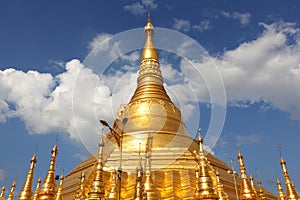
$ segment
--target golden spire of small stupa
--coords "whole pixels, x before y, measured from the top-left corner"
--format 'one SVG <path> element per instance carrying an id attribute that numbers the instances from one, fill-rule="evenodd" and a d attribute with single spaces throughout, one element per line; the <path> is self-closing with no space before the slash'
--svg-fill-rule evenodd
<path id="1" fill-rule="evenodd" d="M 62 174 L 60 178 L 60 182 L 58 187 L 56 195 L 55 200 L 63 200 L 62 193 L 63 188 L 64 174 Z"/>
<path id="2" fill-rule="evenodd" d="M 34 172 L 35 165 L 37 161 L 36 156 L 36 154 L 35 153 L 31 159 L 31 162 L 29 170 L 23 187 L 19 195 L 18 199 L 21 200 L 27 200 L 32 198 L 32 184 L 33 180 Z"/>
<path id="3" fill-rule="evenodd" d="M 34 195 L 33 194 L 33 199 L 31 200 L 38 200 L 40 188 L 41 182 L 41 178 L 39 178 L 37 182 L 37 183 Z"/>
<path id="4" fill-rule="evenodd" d="M 87 199 L 89 200 L 93 200 L 95 199 L 100 200 L 105 199 L 105 190 L 103 176 L 103 149 L 105 145 L 104 138 L 102 134 L 101 133 L 101 138 L 99 144 L 99 151 L 97 164 L 95 172 L 95 176 L 91 186 L 89 190 Z"/>
<path id="5" fill-rule="evenodd" d="M 276 183 L 277 181 L 278 191 L 278 200 L 285 200 L 285 196 L 282 188 L 280 180 L 277 178 Z"/>
<path id="6" fill-rule="evenodd" d="M 0 199 L 0 200 L 4 200 L 5 194 L 6 186 L 4 185 L 1 190 Z"/>
<path id="7" fill-rule="evenodd" d="M 109 200 L 117 200 L 118 196 L 117 191 L 116 173 L 115 169 L 112 173 L 111 171 L 110 187 L 110 191 L 108 197 Z"/>
<path id="8" fill-rule="evenodd" d="M 50 162 L 50 166 L 49 167 L 48 172 L 45 178 L 40 192 L 39 191 L 39 195 L 38 199 L 41 200 L 53 200 L 55 196 L 56 183 L 55 180 L 55 166 L 56 158 L 58 151 L 57 145 L 55 144 L 51 151 L 52 155 Z"/>
<path id="9" fill-rule="evenodd" d="M 259 187 L 259 191 L 258 194 L 259 200 L 264 200 L 265 198 L 264 190 L 263 190 L 261 181 L 258 177 L 257 182 Z"/>
<path id="10" fill-rule="evenodd" d="M 217 193 L 219 197 L 219 200 L 229 200 L 227 193 L 224 191 L 223 185 L 220 180 L 220 176 L 218 171 L 216 171 L 217 187 Z"/>
<path id="11" fill-rule="evenodd" d="M 76 200 L 85 200 L 85 193 L 84 186 L 85 178 L 85 174 L 83 170 L 79 178 L 78 187 L 75 198 L 73 199 Z"/>
<path id="12" fill-rule="evenodd" d="M 15 189 L 16 185 L 16 181 L 13 182 L 8 198 L 6 199 L 9 200 L 13 200 L 14 196 Z"/>
<path id="13" fill-rule="evenodd" d="M 142 159 L 140 153 L 140 147 L 139 150 L 139 161 L 138 165 L 136 169 L 136 181 L 135 190 L 134 199 L 137 200 L 143 200 L 143 174 Z"/>
<path id="14" fill-rule="evenodd" d="M 254 179 L 251 173 L 249 176 L 251 187 L 256 196 L 257 200 L 258 198 L 258 197 L 254 182 Z"/>
<path id="15" fill-rule="evenodd" d="M 282 156 L 281 154 L 280 159 L 280 163 L 282 167 L 282 170 L 283 172 L 286 185 L 286 198 L 284 199 L 289 200 L 297 200 L 299 198 L 295 188 L 291 181 L 287 170 L 286 163 L 286 162 Z"/>
<path id="16" fill-rule="evenodd" d="M 240 167 L 241 179 L 242 179 L 241 186 L 241 200 L 252 200 L 256 199 L 256 196 L 254 192 L 251 187 L 250 183 L 249 183 L 245 167 L 244 163 L 243 156 L 240 151 L 239 149 L 238 152 L 238 159 Z"/>
<path id="17" fill-rule="evenodd" d="M 200 133 L 200 129 L 198 129 L 198 136 L 197 140 L 199 148 L 199 149 L 196 173 L 197 183 L 196 189 L 197 187 L 197 189 L 195 197 L 197 199 L 211 199 L 211 200 L 215 199 L 219 199 L 220 198 L 216 195 L 216 191 L 214 190 L 213 183 L 212 179 L 209 174 L 209 168 L 207 164 L 207 160 L 204 153 L 203 142 L 204 141 Z"/>

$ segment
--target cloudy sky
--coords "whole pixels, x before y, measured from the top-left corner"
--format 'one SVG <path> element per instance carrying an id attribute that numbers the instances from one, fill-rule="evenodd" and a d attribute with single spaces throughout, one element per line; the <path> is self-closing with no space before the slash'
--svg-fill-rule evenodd
<path id="1" fill-rule="evenodd" d="M 44 177 L 49 163 L 51 148 L 58 137 L 59 153 L 57 164 L 57 173 L 67 173 L 86 157 L 96 148 L 95 139 L 102 130 L 97 120 L 104 119 L 111 122 L 120 103 L 127 103 L 135 88 L 140 53 L 143 43 L 142 27 L 146 24 L 147 10 L 151 10 L 151 20 L 156 28 L 157 46 L 161 46 L 159 51 L 162 71 L 167 89 L 174 102 L 181 108 L 190 133 L 193 138 L 199 125 L 203 129 L 203 135 L 210 134 L 211 119 L 215 108 L 221 107 L 221 114 L 217 112 L 217 125 L 222 127 L 219 131 L 212 128 L 212 134 L 221 134 L 216 144 L 209 147 L 217 157 L 227 163 L 230 158 L 236 159 L 238 146 L 244 155 L 247 169 L 256 178 L 260 177 L 264 187 L 276 192 L 275 180 L 277 176 L 283 181 L 277 144 L 281 145 L 282 153 L 288 164 L 288 168 L 296 187 L 300 191 L 300 175 L 298 158 L 300 134 L 300 4 L 297 0 L 285 1 L 255 1 L 231 2 L 224 0 L 183 1 L 127 1 L 118 3 L 95 1 L 48 1 L 41 3 L 37 1 L 0 2 L 0 127 L 1 135 L 0 184 L 10 185 L 15 178 L 17 182 L 17 191 L 22 186 L 32 153 L 37 152 L 38 159 L 36 175 Z M 190 38 L 177 45 L 164 46 L 164 32 L 177 37 Z M 113 41 L 127 39 L 135 42 L 123 55 L 122 44 Z M 200 45 L 202 49 L 199 53 L 189 46 L 191 41 Z M 192 59 L 201 57 L 201 63 Z M 100 57 L 104 51 L 106 58 Z M 178 40 L 169 44 L 178 44 Z"/>

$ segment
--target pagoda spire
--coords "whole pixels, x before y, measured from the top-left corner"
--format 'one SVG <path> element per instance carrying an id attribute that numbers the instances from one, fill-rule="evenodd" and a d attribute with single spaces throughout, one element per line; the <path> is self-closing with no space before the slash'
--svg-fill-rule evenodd
<path id="1" fill-rule="evenodd" d="M 299 198 L 295 188 L 289 176 L 288 171 L 286 166 L 286 162 L 282 156 L 281 154 L 280 157 L 280 164 L 281 164 L 284 177 L 286 185 L 286 195 L 285 199 L 288 200 L 297 200 Z"/>
<path id="2" fill-rule="evenodd" d="M 85 178 L 85 174 L 83 170 L 81 174 L 79 177 L 78 187 L 75 198 L 73 199 L 76 200 L 85 200 L 85 193 L 84 186 Z"/>
<path id="3" fill-rule="evenodd" d="M 101 138 L 99 144 L 99 151 L 97 164 L 95 172 L 95 176 L 91 186 L 89 190 L 87 199 L 90 200 L 104 200 L 105 194 L 104 182 L 103 177 L 103 165 L 104 167 L 103 160 L 103 149 L 105 145 L 104 139 L 102 134 L 101 133 Z"/>
<path id="4" fill-rule="evenodd" d="M 259 177 L 257 181 L 259 188 L 258 196 L 259 200 L 265 200 L 266 198 L 265 199 L 264 189 L 263 191 L 261 180 L 260 181 Z"/>
<path id="5" fill-rule="evenodd" d="M 278 193 L 278 200 L 285 200 L 285 196 L 282 188 L 280 180 L 277 178 L 276 183 L 277 181 Z"/>
<path id="6" fill-rule="evenodd" d="M 54 200 L 55 194 L 56 185 L 55 178 L 55 166 L 56 158 L 58 151 L 57 145 L 55 144 L 51 151 L 52 155 L 50 162 L 50 166 L 49 167 L 48 172 L 44 180 L 38 199 L 41 200 Z"/>
<path id="7" fill-rule="evenodd" d="M 143 171 L 142 162 L 142 158 L 140 154 L 140 143 L 139 146 L 139 161 L 138 165 L 136 169 L 136 177 L 137 175 L 136 180 L 135 191 L 134 200 L 143 200 Z"/>
<path id="8" fill-rule="evenodd" d="M 254 182 L 254 178 L 253 178 L 252 174 L 249 175 L 250 183 L 251 187 L 253 191 L 254 192 L 257 199 L 258 199 L 258 197 Z"/>
<path id="9" fill-rule="evenodd" d="M 63 187 L 64 175 L 63 172 L 60 178 L 60 181 L 57 191 L 56 195 L 55 200 L 63 200 L 62 193 Z"/>
<path id="10" fill-rule="evenodd" d="M 32 184 L 33 180 L 34 172 L 35 165 L 37 161 L 36 155 L 35 153 L 32 157 L 30 162 L 31 162 L 29 170 L 23 187 L 19 195 L 18 199 L 21 200 L 27 200 L 32 198 Z"/>
<path id="11" fill-rule="evenodd" d="M 217 187 L 217 193 L 219 197 L 219 200 L 229 200 L 227 193 L 225 192 L 222 184 L 220 180 L 220 176 L 218 171 L 216 171 Z"/>
<path id="12" fill-rule="evenodd" d="M 6 186 L 4 185 L 1 190 L 0 199 L 0 200 L 4 200 L 5 194 Z"/>
<path id="13" fill-rule="evenodd" d="M 33 194 L 33 199 L 31 200 L 38 200 L 40 188 L 41 182 L 42 181 L 40 177 L 37 182 L 37 183 L 34 195 Z"/>
<path id="14" fill-rule="evenodd" d="M 249 183 L 245 167 L 242 153 L 238 149 L 238 159 L 239 163 L 242 182 L 241 183 L 241 200 L 252 200 L 256 199 L 256 196 L 254 192 L 251 187 L 250 183 Z"/>
<path id="15" fill-rule="evenodd" d="M 13 181 L 12 186 L 8 197 L 7 200 L 13 200 L 15 191 L 16 183 L 15 179 L 14 182 Z"/>
<path id="16" fill-rule="evenodd" d="M 115 169 L 113 172 L 111 172 L 110 188 L 110 191 L 108 197 L 109 200 L 117 200 L 118 195 L 117 190 L 116 174 L 116 173 Z"/>
<path id="17" fill-rule="evenodd" d="M 216 195 L 216 191 L 214 190 L 213 183 L 211 176 L 209 174 L 209 167 L 207 164 L 207 159 L 205 155 L 203 145 L 203 141 L 204 141 L 200 133 L 200 129 L 198 129 L 198 136 L 197 140 L 199 149 L 197 162 L 196 175 L 197 180 L 196 181 L 197 186 L 195 187 L 197 188 L 196 192 L 195 199 L 208 199 L 212 200 L 214 199 L 216 200 L 220 198 Z"/>

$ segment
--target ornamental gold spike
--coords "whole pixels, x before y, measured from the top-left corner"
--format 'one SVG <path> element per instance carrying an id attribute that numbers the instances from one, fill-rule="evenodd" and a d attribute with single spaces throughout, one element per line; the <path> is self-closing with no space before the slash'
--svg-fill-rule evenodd
<path id="1" fill-rule="evenodd" d="M 55 144 L 51 151 L 52 155 L 50 162 L 50 166 L 49 167 L 48 172 L 44 180 L 38 199 L 41 200 L 54 200 L 55 195 L 56 191 L 55 172 L 55 166 L 56 158 L 58 151 L 57 145 Z"/>
<path id="2" fill-rule="evenodd" d="M 258 178 L 257 182 L 259 187 L 259 191 L 258 194 L 259 200 L 265 200 L 265 198 L 264 189 L 263 191 L 261 180 Z"/>
<path id="3" fill-rule="evenodd" d="M 38 200 L 40 188 L 41 182 L 41 178 L 39 178 L 37 182 L 37 183 L 34 195 L 33 196 L 33 200 Z"/>
<path id="4" fill-rule="evenodd" d="M 75 198 L 73 199 L 76 200 L 85 200 L 85 194 L 84 185 L 85 179 L 85 175 L 84 170 L 79 177 L 78 187 Z"/>
<path id="5" fill-rule="evenodd" d="M 280 156 L 280 163 L 282 167 L 282 170 L 283 172 L 286 185 L 286 195 L 285 199 L 288 200 L 297 200 L 299 198 L 295 188 L 293 184 L 292 183 L 287 170 L 286 163 L 286 162 L 282 156 Z"/>
<path id="6" fill-rule="evenodd" d="M 241 178 L 241 199 L 244 200 L 252 200 L 256 199 L 256 195 L 255 194 L 251 187 L 250 183 L 249 183 L 245 167 L 244 163 L 243 156 L 240 151 L 239 149 L 238 151 L 238 159 L 240 168 Z"/>
<path id="7" fill-rule="evenodd" d="M 13 200 L 15 191 L 16 183 L 16 181 L 13 182 L 8 198 L 6 199 L 9 200 Z"/>
<path id="8" fill-rule="evenodd" d="M 110 188 L 110 191 L 108 197 L 109 200 L 117 200 L 118 196 L 117 191 L 116 173 L 115 169 L 113 172 L 111 172 Z"/>
<path id="9" fill-rule="evenodd" d="M 58 187 L 56 195 L 55 200 L 63 200 L 63 197 L 62 192 L 63 188 L 64 174 L 62 174 L 60 178 L 60 182 Z"/>
<path id="10" fill-rule="evenodd" d="M 105 190 L 103 176 L 103 149 L 105 145 L 105 144 L 103 136 L 102 134 L 101 137 L 99 144 L 99 151 L 97 165 L 95 172 L 95 176 L 91 186 L 89 190 L 87 199 L 89 200 L 93 200 L 95 199 L 100 200 L 104 200 L 105 198 Z"/>
<path id="11" fill-rule="evenodd" d="M 223 185 L 220 180 L 220 176 L 218 171 L 216 171 L 217 185 L 217 193 L 219 197 L 219 200 L 229 200 L 227 193 L 224 191 Z"/>
<path id="12" fill-rule="evenodd" d="M 34 172 L 35 165 L 37 161 L 36 156 L 36 154 L 35 153 L 31 159 L 31 162 L 29 170 L 23 187 L 19 195 L 18 199 L 21 200 L 27 200 L 32 198 L 32 184 L 33 180 Z"/>
<path id="13" fill-rule="evenodd" d="M 138 165 L 136 169 L 136 182 L 135 189 L 134 200 L 143 200 L 143 174 L 142 159 L 140 154 L 140 150 L 139 152 L 139 161 Z"/>
<path id="14" fill-rule="evenodd" d="M 209 174 L 209 168 L 207 164 L 207 158 L 205 157 L 203 145 L 203 141 L 204 141 L 200 133 L 200 129 L 198 129 L 198 136 L 197 140 L 198 144 L 198 148 L 199 148 L 196 172 L 196 182 L 197 186 L 196 187 L 197 189 L 195 195 L 195 199 L 208 199 L 212 200 L 215 199 L 219 199 L 219 197 L 215 194 L 217 193 L 214 188 L 212 178 Z"/>
<path id="15" fill-rule="evenodd" d="M 249 176 L 251 187 L 256 196 L 257 200 L 258 198 L 257 191 L 256 190 L 253 177 L 251 173 Z"/>
<path id="16" fill-rule="evenodd" d="M 280 180 L 277 178 L 276 183 L 277 181 L 278 193 L 278 200 L 285 200 L 285 196 L 282 188 Z"/>
<path id="17" fill-rule="evenodd" d="M 4 185 L 1 190 L 0 199 L 0 200 L 4 200 L 5 194 L 6 186 Z"/>

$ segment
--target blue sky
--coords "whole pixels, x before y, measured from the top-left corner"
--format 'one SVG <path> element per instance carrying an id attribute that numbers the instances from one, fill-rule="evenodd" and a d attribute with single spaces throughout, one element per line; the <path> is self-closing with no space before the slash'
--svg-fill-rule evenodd
<path id="1" fill-rule="evenodd" d="M 56 132 L 60 132 L 59 139 L 59 151 L 57 173 L 68 172 L 89 153 L 74 134 L 70 103 L 72 101 L 71 84 L 76 78 L 76 70 L 81 69 L 86 80 L 96 80 L 96 75 L 82 64 L 92 48 L 105 39 L 111 39 L 113 35 L 124 31 L 143 27 L 146 21 L 147 9 L 151 9 L 151 18 L 154 26 L 176 30 L 196 40 L 209 54 L 220 70 L 224 83 L 227 99 L 227 114 L 221 136 L 213 150 L 217 157 L 226 162 L 232 157 L 236 159 L 238 145 L 245 157 L 245 162 L 248 172 L 252 172 L 255 178 L 260 177 L 264 187 L 276 192 L 276 175 L 283 181 L 279 160 L 278 144 L 282 145 L 282 152 L 287 161 L 289 171 L 299 192 L 300 186 L 300 176 L 298 156 L 300 136 L 300 56 L 300 4 L 297 0 L 285 1 L 229 1 L 221 0 L 186 1 L 143 1 L 104 2 L 100 1 L 46 1 L 42 3 L 37 1 L 8 1 L 0 3 L 0 127 L 1 135 L 0 184 L 10 185 L 13 179 L 17 179 L 17 190 L 21 187 L 28 169 L 30 158 L 37 148 L 38 161 L 35 175 L 44 177 L 49 163 L 51 149 L 56 139 Z M 139 52 L 135 51 L 120 62 L 116 61 L 113 67 L 119 66 L 123 71 L 122 75 L 115 73 L 107 78 L 104 86 L 97 87 L 100 92 L 99 103 L 112 101 L 110 95 L 113 91 L 125 103 L 135 83 Z M 178 70 L 183 73 L 186 64 L 175 56 L 166 55 L 161 51 L 162 69 L 170 91 L 180 91 Z M 195 124 L 192 113 L 188 113 L 189 108 L 197 108 L 201 114 L 199 123 L 204 133 L 208 128 L 211 113 L 206 94 L 197 94 L 200 101 L 190 105 L 191 99 L 186 99 L 183 103 L 187 125 Z M 107 121 L 112 119 L 116 102 L 109 111 L 97 110 Z M 120 84 L 116 86 L 111 83 L 122 77 L 128 85 L 126 92 Z M 98 125 L 95 121 L 91 129 L 97 130 Z M 197 131 L 190 127 L 189 130 L 192 136 Z M 84 114 L 77 119 L 86 119 Z M 83 105 L 79 103 L 79 109 L 84 109 Z M 180 99 L 185 94 L 177 94 Z M 203 63 L 209 68 L 209 63 Z M 83 92 L 79 86 L 78 92 Z"/>

